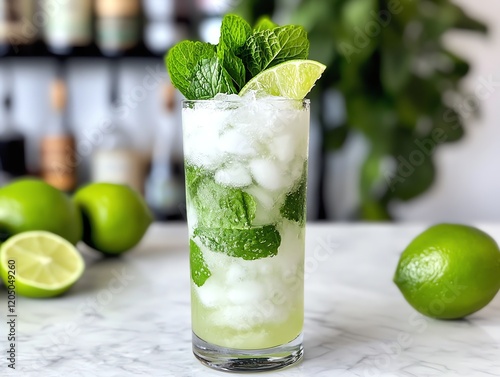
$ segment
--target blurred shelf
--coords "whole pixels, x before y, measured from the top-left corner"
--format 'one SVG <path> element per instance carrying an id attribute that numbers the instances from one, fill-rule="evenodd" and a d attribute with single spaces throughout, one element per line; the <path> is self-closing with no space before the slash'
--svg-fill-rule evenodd
<path id="1" fill-rule="evenodd" d="M 37 43 L 27 46 L 18 46 L 15 48 L 11 48 L 9 52 L 0 58 L 52 58 L 62 60 L 78 58 L 98 58 L 109 59 L 134 58 L 162 58 L 164 54 L 155 54 L 147 48 L 143 42 L 140 43 L 133 48 L 115 56 L 106 55 L 102 53 L 98 47 L 94 44 L 87 46 L 74 48 L 74 51 L 68 54 L 58 54 L 51 52 L 43 42 L 35 42 Z"/>

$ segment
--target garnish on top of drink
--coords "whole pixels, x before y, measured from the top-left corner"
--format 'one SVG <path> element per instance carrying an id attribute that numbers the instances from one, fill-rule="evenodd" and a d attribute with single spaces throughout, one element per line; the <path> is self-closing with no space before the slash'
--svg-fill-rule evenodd
<path id="1" fill-rule="evenodd" d="M 225 16 L 222 22 L 220 39 L 217 45 L 202 42 L 184 41 L 177 44 L 169 52 L 166 58 L 167 68 L 173 83 L 188 100 L 201 100 L 212 99 L 218 94 L 238 94 L 242 96 L 253 91 L 256 96 L 278 96 L 291 99 L 304 99 L 321 75 L 326 67 L 320 63 L 307 59 L 309 54 L 309 43 L 305 29 L 301 26 L 296 25 L 278 26 L 266 17 L 260 19 L 253 29 L 243 18 L 231 14 Z"/>

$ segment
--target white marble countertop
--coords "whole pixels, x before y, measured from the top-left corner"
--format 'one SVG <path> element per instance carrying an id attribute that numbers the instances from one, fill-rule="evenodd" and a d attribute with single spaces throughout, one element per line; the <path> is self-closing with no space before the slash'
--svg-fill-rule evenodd
<path id="1" fill-rule="evenodd" d="M 392 281 L 399 254 L 410 240 L 426 227 L 418 225 L 311 225 L 307 234 L 306 281 L 305 359 L 301 364 L 285 370 L 263 375 L 296 377 L 357 376 L 365 377 L 392 376 L 500 376 L 500 295 L 486 308 L 463 321 L 437 321 L 420 316 L 407 304 Z M 17 299 L 18 320 L 17 369 L 13 372 L 7 368 L 5 354 L 7 329 L 0 331 L 1 356 L 0 376 L 53 377 L 199 376 L 206 377 L 222 375 L 201 365 L 191 353 L 187 228 L 183 224 L 171 225 L 155 225 L 139 248 L 120 258 L 100 260 L 92 256 L 88 256 L 88 268 L 82 280 L 65 296 L 48 300 Z M 500 241 L 500 225 L 485 225 L 480 227 Z M 0 312 L 6 320 L 6 299 L 2 298 Z"/>

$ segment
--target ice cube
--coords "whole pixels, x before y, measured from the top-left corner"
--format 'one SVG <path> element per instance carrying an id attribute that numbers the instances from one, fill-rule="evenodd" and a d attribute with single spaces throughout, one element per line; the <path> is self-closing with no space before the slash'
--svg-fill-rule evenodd
<path id="1" fill-rule="evenodd" d="M 233 304 L 238 305 L 245 305 L 257 303 L 265 298 L 265 287 L 258 281 L 248 281 L 244 282 L 240 282 L 226 292 L 228 300 Z"/>
<path id="2" fill-rule="evenodd" d="M 241 98 L 245 101 L 255 101 L 257 98 L 257 92 L 253 90 L 249 90 L 251 91 L 247 91 Z"/>
<path id="3" fill-rule="evenodd" d="M 245 187 L 252 183 L 252 179 L 249 173 L 246 168 L 241 165 L 234 165 L 217 171 L 216 170 L 215 177 L 216 182 L 222 185 L 227 186 L 238 188 Z"/>
<path id="4" fill-rule="evenodd" d="M 212 170 L 222 165 L 225 161 L 226 156 L 220 151 L 218 142 L 220 135 L 228 125 L 227 121 L 228 115 L 221 111 L 215 111 L 207 109 L 184 109 L 183 114 L 184 144 L 184 150 L 187 161 L 197 166 Z"/>
<path id="5" fill-rule="evenodd" d="M 283 134 L 285 135 L 275 137 L 271 142 L 269 150 L 271 154 L 275 156 L 279 161 L 284 163 L 288 163 L 292 161 L 295 155 L 296 145 L 295 139 L 289 134 Z"/>
<path id="6" fill-rule="evenodd" d="M 257 152 L 253 146 L 251 139 L 241 132 L 241 131 L 234 129 L 226 131 L 220 138 L 219 141 L 219 148 L 224 152 L 229 153 L 233 155 L 244 157 L 256 156 Z"/>
<path id="7" fill-rule="evenodd" d="M 201 302 L 205 306 L 211 308 L 219 306 L 223 304 L 226 300 L 224 287 L 215 279 L 208 279 L 202 287 L 196 287 L 196 291 Z"/>
<path id="8" fill-rule="evenodd" d="M 276 191 L 281 189 L 287 185 L 282 171 L 277 163 L 273 161 L 265 159 L 255 159 L 249 164 L 252 175 L 259 185 L 264 188 L 272 191 Z"/>
<path id="9" fill-rule="evenodd" d="M 241 282 L 244 278 L 248 278 L 248 270 L 236 263 L 231 263 L 225 274 L 226 283 L 230 286 Z"/>
<path id="10" fill-rule="evenodd" d="M 218 93 L 214 96 L 213 100 L 218 101 L 226 101 L 228 97 L 228 95 L 224 93 Z"/>
<path id="11" fill-rule="evenodd" d="M 307 158 L 308 151 L 309 137 L 309 117 L 307 112 L 303 111 L 299 111 L 294 113 L 293 118 L 289 122 L 287 129 L 287 133 L 292 137 L 295 142 L 295 155 L 303 159 Z"/>
<path id="12" fill-rule="evenodd" d="M 239 95 L 235 94 L 229 94 L 219 93 L 215 95 L 213 99 L 215 101 L 227 102 L 228 101 L 235 102 L 235 101 L 239 102 L 243 100 Z"/>
<path id="13" fill-rule="evenodd" d="M 253 186 L 246 189 L 246 192 L 253 196 L 257 201 L 263 208 L 268 210 L 272 208 L 273 207 L 275 203 L 275 199 L 272 194 L 258 186 Z"/>
<path id="14" fill-rule="evenodd" d="M 299 158 L 300 159 L 295 159 L 293 162 L 288 165 L 287 173 L 288 181 L 291 185 L 287 187 L 290 189 L 301 179 L 304 172 L 305 164 L 305 160 L 303 160 Z"/>

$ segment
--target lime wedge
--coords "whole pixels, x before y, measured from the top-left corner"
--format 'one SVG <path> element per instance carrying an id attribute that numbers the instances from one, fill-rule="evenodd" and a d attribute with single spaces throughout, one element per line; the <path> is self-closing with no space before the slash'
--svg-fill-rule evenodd
<path id="1" fill-rule="evenodd" d="M 2 278 L 8 288 L 11 284 L 13 272 L 15 275 L 15 290 L 18 295 L 35 298 L 43 298 L 57 296 L 67 291 L 81 276 L 85 267 L 83 259 L 78 251 L 71 243 L 59 236 L 45 231 L 33 231 L 18 234 L 8 239 L 0 248 L 0 270 Z"/>
<path id="2" fill-rule="evenodd" d="M 277 65 L 261 72 L 248 82 L 239 93 L 240 97 L 251 91 L 255 91 L 257 97 L 268 96 L 278 96 L 286 98 L 299 100 L 304 99 L 313 87 L 316 81 L 319 79 L 326 68 L 326 66 L 318 62 L 310 60 L 292 60 Z"/>

